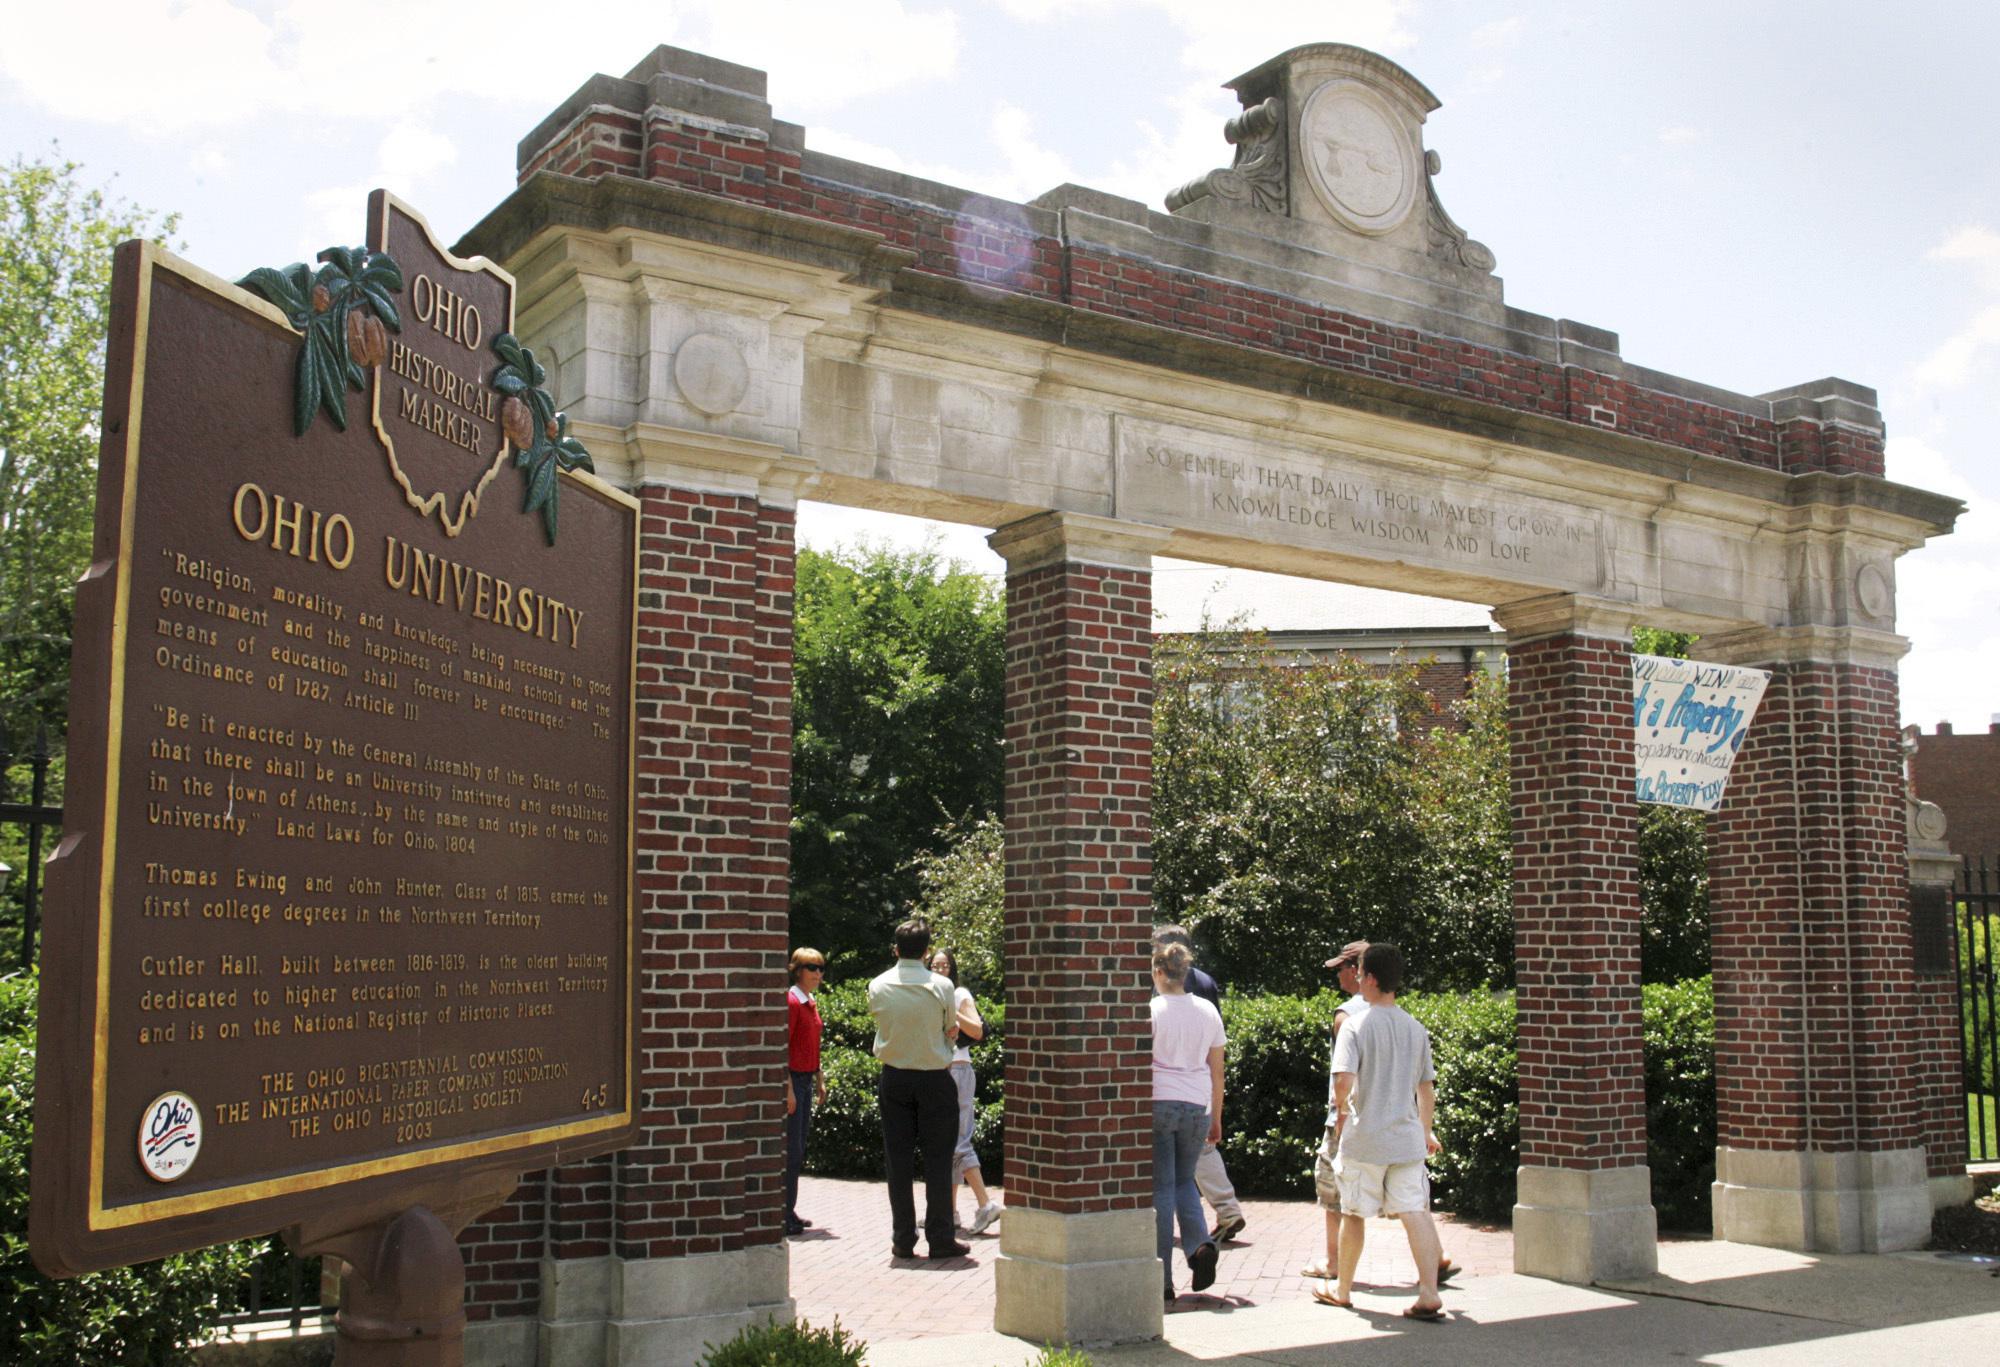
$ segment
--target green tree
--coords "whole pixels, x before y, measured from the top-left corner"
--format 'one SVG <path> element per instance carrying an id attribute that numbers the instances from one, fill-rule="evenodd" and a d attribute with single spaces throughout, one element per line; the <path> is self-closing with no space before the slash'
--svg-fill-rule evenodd
<path id="1" fill-rule="evenodd" d="M 988 816 L 969 824 L 954 824 L 938 832 L 944 847 L 918 856 L 915 869 L 921 890 L 917 909 L 932 928 L 934 945 L 954 953 L 962 985 L 978 993 L 998 993 L 1003 983 L 1004 827 L 998 816 Z"/>
<path id="2" fill-rule="evenodd" d="M 0 743 L 20 745 L 44 722 L 59 736 L 65 723 L 73 584 L 89 562 L 112 251 L 119 241 L 139 235 L 164 240 L 177 222 L 115 200 L 83 183 L 80 166 L 53 156 L 41 160 L 18 158 L 0 169 Z"/>
<path id="3" fill-rule="evenodd" d="M 1640 809 L 1637 842 L 1642 915 L 1641 938 L 1643 983 L 1675 983 L 1709 974 L 1711 961 L 1709 923 L 1706 812 L 1644 803 Z M 1633 633 L 1636 653 L 1689 659 L 1695 636 L 1638 626 Z"/>
<path id="4" fill-rule="evenodd" d="M 1355 937 L 1394 940 L 1411 955 L 1413 984 L 1433 988 L 1503 982 L 1512 971 L 1511 907 L 1506 880 L 1508 847 L 1503 704 L 1498 683 L 1481 683 L 1462 712 L 1462 728 L 1440 727 L 1437 703 L 1421 688 L 1413 662 L 1378 671 L 1345 657 L 1302 665 L 1275 660 L 1255 636 L 1203 633 L 1161 640 L 1155 666 L 1153 864 L 1158 917 L 1190 925 L 1206 964 L 1238 990 L 1303 992 L 1325 983 L 1320 965 L 1332 947 Z"/>
<path id="5" fill-rule="evenodd" d="M 952 822 L 975 822 L 998 811 L 1001 793 L 1005 610 L 997 583 L 939 558 L 934 549 L 903 551 L 864 546 L 825 554 L 805 550 L 798 557 L 796 592 L 791 911 L 794 942 L 814 945 L 852 966 L 886 958 L 891 928 L 920 894 L 917 857 L 946 848 Z"/>

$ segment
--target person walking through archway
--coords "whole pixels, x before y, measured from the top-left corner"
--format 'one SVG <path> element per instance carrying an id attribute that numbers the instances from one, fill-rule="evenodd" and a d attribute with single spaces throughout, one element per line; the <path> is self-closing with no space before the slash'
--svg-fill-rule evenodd
<path id="1" fill-rule="evenodd" d="M 1435 1076 L 1429 1037 L 1423 1026 L 1395 1003 L 1405 969 L 1403 954 L 1393 944 L 1373 943 L 1362 953 L 1360 987 L 1369 1009 L 1359 1022 L 1342 1028 L 1334 1048 L 1336 1127 L 1339 1132 L 1336 1167 L 1343 1218 L 1338 1250 L 1338 1283 L 1335 1292 L 1314 1291 L 1315 1300 L 1349 1309 L 1369 1217 L 1392 1216 L 1402 1220 L 1419 1277 L 1417 1299 L 1402 1312 L 1406 1318 L 1435 1321 L 1445 1318 L 1437 1281 L 1442 1248 L 1430 1210 L 1426 1158 L 1440 1148 L 1434 1136 Z"/>
<path id="2" fill-rule="evenodd" d="M 1219 1130 L 1213 1139 L 1205 1139 L 1196 1167 L 1195 1180 L 1200 1193 L 1214 1210 L 1214 1238 L 1218 1246 L 1237 1238 L 1248 1224 L 1219 1149 L 1220 1137 Z M 1220 983 L 1196 963 L 1191 963 L 1187 981 L 1187 993 L 1209 1002 L 1221 1014 L 1222 990 Z M 1153 933 L 1152 942 L 1155 948 L 1168 944 L 1177 944 L 1194 951 L 1186 929 L 1176 923 L 1157 927 Z"/>
<path id="3" fill-rule="evenodd" d="M 975 1216 L 965 1232 L 979 1236 L 1003 1215 L 1002 1206 L 990 1196 L 973 1142 L 977 1116 L 975 1073 L 968 1045 L 983 1038 L 984 1024 L 971 990 L 959 984 L 955 956 L 949 949 L 938 949 L 931 958 L 931 969 L 952 982 L 959 1034 L 950 1070 L 958 1101 L 958 1140 L 953 1155 L 954 1178 L 953 1183 L 954 1222 L 957 1185 L 962 1181 L 972 1189 L 975 1199 Z"/>
<path id="4" fill-rule="evenodd" d="M 1178 1219 L 1183 1255 L 1192 1273 L 1191 1290 L 1202 1291 L 1214 1283 L 1219 1251 L 1207 1228 L 1194 1176 L 1204 1136 L 1212 1143 L 1220 1136 L 1226 1035 L 1220 1015 L 1211 1003 L 1188 993 L 1186 983 L 1192 957 L 1184 944 L 1165 944 L 1153 950 L 1152 973 L 1156 995 L 1151 999 L 1153 1106 L 1153 1196 L 1156 1219 L 1156 1248 L 1163 1265 L 1165 1302 L 1171 1305 L 1175 1299 L 1172 1264 L 1173 1232 Z"/>

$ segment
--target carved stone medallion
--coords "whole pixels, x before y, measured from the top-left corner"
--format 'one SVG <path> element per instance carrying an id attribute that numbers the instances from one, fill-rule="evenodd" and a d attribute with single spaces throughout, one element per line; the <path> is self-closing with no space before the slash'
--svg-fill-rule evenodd
<path id="1" fill-rule="evenodd" d="M 1404 220 L 1415 200 L 1421 178 L 1412 142 L 1401 118 L 1375 92 L 1356 80 L 1336 80 L 1323 85 L 1307 100 L 1300 122 L 1301 153 L 1317 196 L 1335 218 L 1356 231 L 1373 235 L 1389 232 Z"/>
<path id="2" fill-rule="evenodd" d="M 736 411 L 747 393 L 750 377 L 747 364 L 739 347 L 730 339 L 715 333 L 697 333 L 687 338 L 677 350 L 672 363 L 673 379 L 689 405 L 708 416 L 721 416 Z"/>

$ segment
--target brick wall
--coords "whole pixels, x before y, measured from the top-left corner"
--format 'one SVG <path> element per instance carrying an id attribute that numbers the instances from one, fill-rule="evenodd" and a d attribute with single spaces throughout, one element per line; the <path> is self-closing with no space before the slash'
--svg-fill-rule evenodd
<path id="1" fill-rule="evenodd" d="M 654 108 L 644 117 L 599 105 L 587 108 L 520 164 L 521 180 L 543 170 L 583 178 L 636 176 L 874 232 L 918 257 L 912 269 L 1205 338 L 1261 349 L 1338 370 L 1507 409 L 1620 432 L 1688 450 L 1784 471 L 1883 472 L 1881 435 L 1804 417 L 1779 421 L 1648 388 L 1632 380 L 1387 323 L 1149 259 L 1074 246 L 1030 226 L 1027 213 L 998 201 L 973 199 L 974 208 L 948 208 L 804 174 L 802 153 L 761 131 Z"/>
<path id="2" fill-rule="evenodd" d="M 1521 1164 L 1600 1171 L 1646 1163 L 1646 1129 L 1639 948 L 1640 904 L 1636 868 L 1636 804 L 1632 795 L 1631 665 L 1629 647 L 1623 642 L 1566 633 L 1509 645 L 1509 736 L 1512 804 Z"/>
<path id="3" fill-rule="evenodd" d="M 1061 563 L 1008 576 L 1005 813 L 1008 986 L 1005 1155 L 1009 1204 L 1066 1214 L 1143 1208 L 1151 1203 L 1149 978 L 1151 741 L 1151 589 L 1149 573 Z"/>
<path id="4" fill-rule="evenodd" d="M 642 1128 L 633 1148 L 524 1179 L 522 1197 L 466 1233 L 469 1313 L 476 1318 L 533 1315 L 538 1307 L 540 1257 L 673 1257 L 775 1242 L 782 1237 L 784 992 L 787 943 L 794 516 L 751 498 L 648 487 L 642 493 L 638 643 L 635 873 L 641 982 L 638 1010 Z"/>
<path id="5" fill-rule="evenodd" d="M 1907 906 L 1909 878 L 1895 671 L 1854 664 L 1779 664 L 1737 760 L 1723 807 L 1710 823 L 1711 917 L 1715 964 L 1719 1143 L 1735 1148 L 1881 1151 L 1925 1147 L 1932 1174 L 1963 1170 L 1964 1144 L 1952 981 L 1913 975 Z"/>
<path id="6" fill-rule="evenodd" d="M 1940 724 L 1933 735 L 1925 735 L 1915 727 L 1904 733 L 1916 742 L 1910 766 L 1914 795 L 1940 806 L 1947 819 L 1946 844 L 1975 865 L 1983 858 L 1989 867 L 2000 866 L 2000 723 L 1996 723 L 1985 733 L 1955 734 L 1948 724 Z"/>

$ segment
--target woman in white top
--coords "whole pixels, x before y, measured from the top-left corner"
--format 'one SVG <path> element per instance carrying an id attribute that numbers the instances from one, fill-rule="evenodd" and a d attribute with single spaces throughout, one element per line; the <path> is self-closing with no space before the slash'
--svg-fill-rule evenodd
<path id="1" fill-rule="evenodd" d="M 941 948 L 934 954 L 930 966 L 933 972 L 950 979 L 954 986 L 959 1035 L 950 1070 L 957 1092 L 959 1111 L 958 1143 L 953 1156 L 954 1169 L 972 1189 L 977 1203 L 974 1218 L 967 1232 L 979 1236 L 1000 1217 L 1003 1208 L 991 1197 L 983 1180 L 979 1159 L 972 1145 L 977 1112 L 975 1101 L 976 1081 L 968 1043 L 983 1038 L 983 1022 L 971 991 L 958 984 L 954 954 Z M 953 1186 L 955 1192 L 959 1177 L 955 1176 Z"/>
<path id="2" fill-rule="evenodd" d="M 1179 1218 L 1182 1252 L 1192 1273 L 1192 1290 L 1201 1291 L 1214 1283 L 1218 1250 L 1207 1229 L 1195 1175 L 1204 1140 L 1220 1142 L 1226 1036 L 1220 1014 L 1211 1003 L 1186 993 L 1186 979 L 1193 959 L 1185 945 L 1169 944 L 1154 949 L 1152 971 L 1156 994 L 1152 999 L 1154 1200 L 1158 1254 L 1165 1270 L 1165 1303 L 1174 1302 L 1171 1254 L 1175 1219 Z"/>

